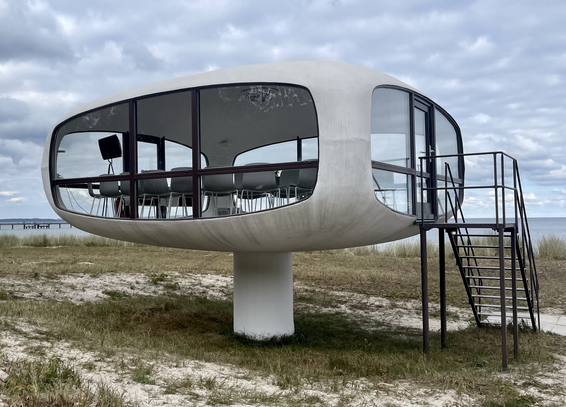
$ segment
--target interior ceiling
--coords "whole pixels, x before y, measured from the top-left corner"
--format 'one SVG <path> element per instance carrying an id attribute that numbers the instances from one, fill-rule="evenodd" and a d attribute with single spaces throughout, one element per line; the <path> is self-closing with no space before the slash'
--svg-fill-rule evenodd
<path id="1" fill-rule="evenodd" d="M 207 156 L 210 165 L 231 165 L 235 156 L 242 152 L 261 146 L 299 138 L 317 137 L 317 121 L 312 99 L 308 91 L 301 88 L 284 86 L 234 86 L 201 90 L 201 151 Z"/>
<path id="2" fill-rule="evenodd" d="M 249 85 L 220 87 L 202 89 L 200 93 L 200 108 L 201 152 L 206 155 L 209 165 L 232 165 L 234 158 L 241 153 L 262 146 L 301 138 L 309 138 L 318 136 L 316 115 L 311 95 L 307 90 L 297 87 L 278 85 Z M 138 100 L 138 133 L 164 138 L 190 147 L 192 143 L 191 136 L 191 91 L 183 91 Z M 62 134 L 79 131 L 128 131 L 127 104 L 90 113 L 71 121 L 60 130 Z"/>

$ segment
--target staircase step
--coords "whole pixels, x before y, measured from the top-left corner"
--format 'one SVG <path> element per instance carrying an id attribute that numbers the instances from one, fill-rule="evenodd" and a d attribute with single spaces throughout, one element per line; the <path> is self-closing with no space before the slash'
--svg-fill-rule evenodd
<path id="1" fill-rule="evenodd" d="M 500 298 L 500 296 L 496 295 L 492 295 L 476 294 L 472 294 L 472 297 L 475 298 L 497 299 L 499 300 Z M 528 299 L 524 297 L 517 297 L 516 300 L 519 301 L 525 301 Z M 506 300 L 511 300 L 512 298 L 506 296 Z"/>
<path id="2" fill-rule="evenodd" d="M 483 276 L 479 275 L 481 276 L 466 276 L 467 279 L 489 280 L 495 280 L 499 281 L 501 277 L 497 276 Z M 510 281 L 513 279 L 510 277 L 506 277 L 505 279 L 506 281 Z M 516 278 L 517 283 L 518 282 L 522 282 L 522 279 L 518 278 Z"/>
<path id="3" fill-rule="evenodd" d="M 473 248 L 492 249 L 499 249 L 499 246 L 483 245 L 479 245 L 467 244 L 463 245 L 459 244 L 456 244 L 456 247 L 459 248 Z M 512 247 L 508 246 L 504 246 L 505 249 L 509 249 Z"/>
<path id="4" fill-rule="evenodd" d="M 455 237 L 471 237 L 490 238 L 496 238 L 500 237 L 498 235 L 488 234 L 468 233 L 470 234 L 462 233 L 453 233 L 452 236 Z"/>
<path id="5" fill-rule="evenodd" d="M 473 256 L 467 255 L 459 255 L 460 258 L 467 259 L 475 259 L 494 260 L 499 260 L 499 256 L 483 256 L 471 255 Z M 511 257 L 504 257 L 504 260 L 511 260 Z"/>
<path id="6" fill-rule="evenodd" d="M 497 266 L 485 266 L 476 265 L 472 266 L 462 266 L 462 268 L 467 269 L 474 269 L 493 270 L 497 270 L 501 269 Z M 510 267 L 505 267 L 504 270 L 512 270 L 512 268 Z"/>
<path id="7" fill-rule="evenodd" d="M 474 304 L 475 307 L 480 308 L 495 308 L 500 309 L 502 305 L 498 304 Z M 529 311 L 528 310 L 530 309 L 527 307 L 521 306 L 517 306 L 517 310 Z M 512 311 L 513 307 L 511 306 L 506 306 L 506 309 L 511 309 Z"/>
<path id="8" fill-rule="evenodd" d="M 481 317 L 501 317 L 501 313 L 499 312 L 478 312 L 478 316 Z M 528 314 L 517 314 L 517 319 L 528 319 L 530 322 L 531 316 Z M 513 315 L 509 315 L 507 312 L 507 319 L 509 319 L 513 317 Z"/>
<path id="9" fill-rule="evenodd" d="M 469 285 L 469 288 L 480 289 L 487 289 L 500 290 L 500 287 L 498 286 L 485 286 Z M 519 291 L 525 291 L 525 289 L 521 287 L 517 287 L 516 290 Z M 505 289 L 511 291 L 512 289 L 512 287 L 505 287 Z"/>

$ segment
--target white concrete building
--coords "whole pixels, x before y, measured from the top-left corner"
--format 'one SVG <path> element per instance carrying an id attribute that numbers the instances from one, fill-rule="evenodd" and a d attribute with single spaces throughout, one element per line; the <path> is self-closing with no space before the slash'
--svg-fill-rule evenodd
<path id="1" fill-rule="evenodd" d="M 419 233 L 415 222 L 422 214 L 433 219 L 444 214 L 444 198 L 431 193 L 416 193 L 421 184 L 432 186 L 444 181 L 444 162 L 448 159 L 455 185 L 463 185 L 464 171 L 462 158 L 439 158 L 435 155 L 462 154 L 462 138 L 457 124 L 447 112 L 413 88 L 381 72 L 357 66 L 330 62 L 287 62 L 219 70 L 134 88 L 90 103 L 64 116 L 54 127 L 47 140 L 42 167 L 44 186 L 50 203 L 61 218 L 90 233 L 140 243 L 185 248 L 234 252 L 234 330 L 259 338 L 293 333 L 292 252 L 360 246 L 395 240 Z"/>

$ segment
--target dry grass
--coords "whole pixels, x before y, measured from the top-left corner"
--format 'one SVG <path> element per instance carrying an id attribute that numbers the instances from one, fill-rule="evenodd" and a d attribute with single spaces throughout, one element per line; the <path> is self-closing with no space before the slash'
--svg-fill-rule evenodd
<path id="1" fill-rule="evenodd" d="M 536 244 L 538 251 L 538 256 L 545 259 L 556 260 L 566 260 L 566 238 L 562 237 L 562 238 L 552 234 L 543 236 Z"/>
<path id="2" fill-rule="evenodd" d="M 60 358 L 50 358 L 44 361 L 40 360 L 31 361 L 27 360 L 11 361 L 3 361 L 0 365 L 7 373 L 7 377 L 0 384 L 0 388 L 9 401 L 11 407 L 46 407 L 127 407 L 120 395 L 103 384 L 94 384 L 84 380 L 74 368 L 64 363 Z"/>
<path id="3" fill-rule="evenodd" d="M 201 274 L 232 275 L 232 256 L 226 253 L 204 252 L 132 245 L 104 244 L 53 245 L 13 246 L 1 249 L 0 276 L 17 278 L 32 285 L 67 274 L 88 274 L 94 278 L 105 273 L 143 273 L 148 276 L 144 285 L 172 286 L 167 295 L 145 296 L 126 296 L 108 286 L 108 299 L 93 303 L 73 304 L 68 302 L 23 300 L 12 294 L 8 283 L 0 288 L 0 316 L 4 331 L 25 335 L 14 321 L 23 321 L 41 329 L 41 339 L 48 343 L 68 342 L 78 349 L 89 352 L 125 371 L 129 379 L 136 383 L 151 385 L 157 382 L 156 364 L 165 358 L 172 365 L 191 360 L 245 369 L 252 376 L 267 379 L 279 389 L 275 394 L 229 387 L 218 379 L 189 377 L 167 382 L 167 392 L 193 398 L 194 402 L 216 405 L 242 404 L 263 405 L 328 405 L 322 398 L 304 392 L 312 386 L 338 391 L 343 406 L 352 401 L 344 390 L 363 381 L 367 391 L 381 391 L 386 384 L 408 381 L 424 388 L 474 395 L 482 406 L 532 406 L 534 397 L 521 395 L 520 388 L 497 374 L 500 369 L 500 330 L 470 328 L 450 333 L 448 350 L 440 351 L 438 334 L 433 334 L 429 359 L 421 353 L 421 330 L 404 329 L 364 317 L 355 318 L 333 310 L 350 297 L 336 297 L 335 292 L 381 297 L 396 302 L 420 299 L 420 259 L 407 254 L 415 251 L 413 247 L 400 248 L 396 255 L 374 248 L 301 253 L 295 253 L 293 259 L 297 290 L 296 299 L 296 334 L 288 338 L 263 342 L 251 341 L 232 332 L 232 304 L 230 300 L 205 298 L 197 295 L 178 295 L 168 275 L 174 272 L 182 275 Z M 555 353 L 566 353 L 566 341 L 558 336 L 525 333 L 521 335 L 521 359 L 511 362 L 511 370 L 534 378 L 541 369 L 552 370 Z M 539 259 L 542 306 L 566 309 L 566 294 L 561 289 L 566 282 L 565 261 Z M 447 260 L 448 303 L 453 306 L 467 308 L 467 301 L 459 273 L 452 260 Z M 437 253 L 430 249 L 429 282 L 431 302 L 438 298 Z M 61 387 L 70 398 L 81 388 L 76 382 L 63 382 Z M 93 398 L 106 391 L 91 384 L 87 386 Z M 22 396 L 3 388 L 2 393 L 13 401 Z M 125 355 L 136 355 L 137 363 L 123 364 Z M 25 383 L 23 376 L 12 371 L 13 383 Z M 40 371 L 51 363 L 48 358 L 39 360 Z M 21 365 L 22 370 L 37 371 L 33 365 Z M 366 303 L 351 306 L 370 307 Z M 125 402 L 117 396 L 115 403 Z M 36 394 L 48 394 L 47 389 Z M 201 389 L 207 396 L 199 396 Z"/>

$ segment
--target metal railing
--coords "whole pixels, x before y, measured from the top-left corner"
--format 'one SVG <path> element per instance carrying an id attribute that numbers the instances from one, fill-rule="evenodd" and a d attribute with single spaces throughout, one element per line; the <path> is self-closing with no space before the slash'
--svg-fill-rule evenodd
<path id="1" fill-rule="evenodd" d="M 491 160 L 492 174 L 485 178 L 485 183 L 471 184 L 456 184 L 449 163 L 445 161 L 443 176 L 443 186 L 439 185 L 427 187 L 421 182 L 420 197 L 421 213 L 424 215 L 425 195 L 433 194 L 437 198 L 440 191 L 444 193 L 444 215 L 439 216 L 438 205 L 432 209 L 434 223 L 447 223 L 453 218 L 453 223 L 462 224 L 466 236 L 470 234 L 466 225 L 474 222 L 467 222 L 462 211 L 463 197 L 466 191 L 483 190 L 493 197 L 491 212 L 493 226 L 495 230 L 505 229 L 511 227 L 515 228 L 517 239 L 511 243 L 517 251 L 517 255 L 523 280 L 528 283 L 529 293 L 528 300 L 532 318 L 534 322 L 533 309 L 537 312 L 537 321 L 540 326 L 539 295 L 539 286 L 534 253 L 523 192 L 517 160 L 504 152 L 485 152 L 450 155 L 441 155 L 420 157 L 421 171 L 421 180 L 424 180 L 422 170 L 425 160 L 430 160 L 448 158 L 458 158 L 458 160 L 474 157 L 479 157 L 480 162 L 485 157 Z M 427 219 L 422 215 L 415 223 L 430 223 L 431 219 Z M 473 257 L 473 248 L 470 248 L 471 252 L 465 255 Z M 471 240 L 468 236 L 467 240 L 468 246 Z M 480 168 L 488 168 L 487 165 Z"/>

